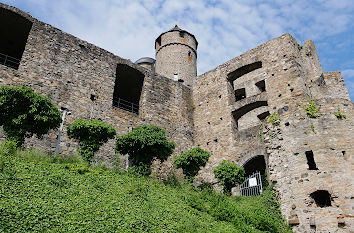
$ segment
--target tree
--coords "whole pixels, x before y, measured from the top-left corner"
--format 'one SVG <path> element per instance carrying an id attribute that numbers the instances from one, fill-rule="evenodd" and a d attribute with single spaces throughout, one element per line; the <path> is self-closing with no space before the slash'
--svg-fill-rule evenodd
<path id="1" fill-rule="evenodd" d="M 79 119 L 74 121 L 72 125 L 68 127 L 67 132 L 69 138 L 75 139 L 79 141 L 80 148 L 78 151 L 83 158 L 88 162 L 93 162 L 94 153 L 99 150 L 100 146 L 101 146 L 109 140 L 114 138 L 116 134 L 116 130 L 111 125 L 106 123 L 99 120 L 91 120 L 87 121 L 82 119 Z"/>
<path id="2" fill-rule="evenodd" d="M 39 138 L 48 133 L 49 130 L 58 128 L 61 122 L 61 113 L 55 105 L 46 97 L 33 91 L 32 89 L 24 85 L 17 87 L 10 87 L 4 85 L 0 87 L 0 126 L 3 126 L 3 129 L 6 135 L 7 140 L 11 140 L 15 141 L 18 147 L 22 146 L 26 138 L 36 135 Z"/>
<path id="3" fill-rule="evenodd" d="M 242 183 L 244 179 L 245 171 L 243 167 L 238 166 L 231 162 L 227 160 L 223 160 L 221 164 L 218 165 L 214 171 L 214 174 L 217 180 L 223 185 L 225 195 L 226 194 L 230 194 L 231 192 L 231 188 L 237 183 Z"/>
<path id="4" fill-rule="evenodd" d="M 165 135 L 166 131 L 159 127 L 151 125 L 143 125 L 138 127 L 126 134 L 121 136 L 117 137 L 116 148 L 117 153 L 124 154 L 128 154 L 133 166 L 138 167 L 144 167 L 148 169 L 145 174 L 146 175 L 150 173 L 150 168 L 152 161 L 154 157 L 162 161 L 167 159 L 173 152 L 175 147 L 175 142 L 169 142 Z"/>
<path id="5" fill-rule="evenodd" d="M 186 176 L 187 179 L 192 180 L 194 179 L 200 169 L 200 167 L 204 167 L 210 156 L 209 152 L 200 148 L 201 147 L 197 147 L 185 152 L 174 158 L 174 164 L 176 168 L 182 168 L 183 172 Z"/>

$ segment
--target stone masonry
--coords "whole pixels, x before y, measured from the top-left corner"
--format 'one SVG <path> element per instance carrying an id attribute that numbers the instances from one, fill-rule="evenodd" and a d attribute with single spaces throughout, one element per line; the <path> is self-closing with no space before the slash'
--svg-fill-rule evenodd
<path id="1" fill-rule="evenodd" d="M 5 36 L 15 41 L 16 51 L 0 44 L 0 85 L 17 85 L 24 84 L 47 96 L 60 108 L 69 110 L 72 114 L 66 118 L 66 127 L 76 119 L 100 119 L 113 125 L 121 136 L 141 124 L 153 124 L 165 128 L 169 139 L 177 143 L 174 155 L 161 165 L 156 161 L 155 171 L 166 177 L 172 169 L 172 158 L 180 153 L 197 146 L 209 151 L 212 155 L 206 166 L 201 169 L 195 180 L 196 186 L 206 181 L 218 186 L 213 173 L 214 168 L 224 160 L 229 160 L 245 168 L 247 175 L 257 170 L 261 172 L 266 182 L 273 186 L 281 203 L 282 213 L 295 232 L 354 232 L 353 169 L 353 107 L 340 72 L 323 72 L 313 41 L 306 41 L 302 47 L 289 33 L 273 39 L 197 77 L 197 40 L 192 34 L 177 27 L 161 34 L 156 40 L 156 64 L 148 57 L 141 66 L 88 43 L 40 21 L 14 7 L 0 4 L 1 27 L 9 27 L 14 33 Z M 42 140 L 34 138 L 26 140 L 26 146 L 36 146 L 53 153 L 58 131 L 52 131 Z M 96 160 L 111 163 L 115 162 L 114 140 L 110 140 L 96 155 Z M 65 126 L 59 153 L 74 153 L 78 147 L 77 143 L 67 138 Z M 121 104 L 125 97 L 120 93 L 116 93 L 135 82 L 136 86 L 124 94 L 136 102 L 130 105 L 139 107 L 134 111 Z M 320 109 L 318 118 L 309 118 L 304 109 L 312 98 Z M 275 113 L 279 116 L 279 126 L 269 122 L 268 116 Z M 17 65 L 9 64 L 9 55 L 21 61 Z M 127 166 L 127 156 L 120 155 L 122 166 Z M 333 114 L 339 111 L 347 117 L 340 120 Z M 28 36 L 22 26 L 24 21 L 29 27 Z M 0 131 L 0 140 L 5 136 Z M 4 22 L 15 22 L 11 26 Z M 144 79 L 138 84 L 140 75 Z M 23 51 L 17 52 L 23 46 Z"/>

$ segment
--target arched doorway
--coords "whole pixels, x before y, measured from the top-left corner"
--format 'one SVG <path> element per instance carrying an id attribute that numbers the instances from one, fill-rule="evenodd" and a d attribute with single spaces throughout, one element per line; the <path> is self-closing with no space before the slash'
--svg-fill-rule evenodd
<path id="1" fill-rule="evenodd" d="M 260 172 L 262 180 L 262 185 L 265 186 L 269 183 L 267 183 L 266 172 L 266 163 L 265 159 L 263 155 L 258 155 L 256 156 L 251 158 L 245 162 L 243 166 L 245 170 L 245 177 L 247 177 L 257 172 Z"/>

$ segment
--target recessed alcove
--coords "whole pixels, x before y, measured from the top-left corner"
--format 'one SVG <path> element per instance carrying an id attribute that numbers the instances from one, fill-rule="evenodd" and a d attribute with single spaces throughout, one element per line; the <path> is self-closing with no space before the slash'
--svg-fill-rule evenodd
<path id="1" fill-rule="evenodd" d="M 0 39 L 0 64 L 7 66 L 14 69 L 18 69 L 27 41 L 32 25 L 32 22 L 20 15 L 4 8 L 0 8 L 0 30 L 1 34 Z"/>

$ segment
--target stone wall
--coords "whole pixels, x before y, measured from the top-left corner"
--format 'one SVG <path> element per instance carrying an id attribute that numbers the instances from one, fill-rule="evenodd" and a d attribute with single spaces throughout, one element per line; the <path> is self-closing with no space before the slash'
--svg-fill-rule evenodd
<path id="1" fill-rule="evenodd" d="M 92 119 L 100 119 L 111 124 L 116 128 L 119 135 L 129 132 L 133 128 L 142 124 L 153 124 L 166 128 L 168 137 L 177 143 L 176 154 L 191 147 L 193 143 L 193 122 L 192 117 L 193 109 L 191 103 L 191 90 L 182 84 L 158 75 L 135 64 L 128 60 L 124 59 L 84 41 L 65 33 L 58 29 L 37 20 L 22 12 L 20 13 L 33 22 L 33 23 L 18 71 L 0 64 L 0 85 L 19 85 L 23 83 L 31 87 L 36 91 L 47 96 L 59 107 L 67 108 L 72 114 L 67 117 L 66 126 L 71 124 L 77 118 Z M 141 94 L 139 115 L 112 106 L 117 64 L 125 64 L 141 72 L 145 76 Z M 57 131 L 53 131 L 42 140 L 27 140 L 27 145 L 35 145 L 53 152 L 55 147 Z M 100 151 L 97 156 L 105 160 L 114 158 L 114 140 L 110 140 Z M 66 137 L 65 128 L 60 149 L 62 153 L 72 152 L 77 149 L 77 143 L 70 140 Z M 16 8 L 7 7 L 14 11 L 19 12 Z M 94 100 L 90 99 L 94 94 Z"/>

